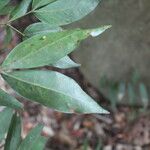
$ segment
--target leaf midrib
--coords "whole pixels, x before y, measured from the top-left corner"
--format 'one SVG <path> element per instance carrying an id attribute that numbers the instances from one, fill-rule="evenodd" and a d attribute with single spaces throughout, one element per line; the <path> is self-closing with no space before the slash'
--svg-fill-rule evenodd
<path id="1" fill-rule="evenodd" d="M 78 99 L 71 96 L 72 95 L 65 94 L 61 92 L 54 89 L 52 89 L 42 86 L 38 84 L 32 83 L 34 82 L 30 82 L 20 79 L 19 79 L 16 77 L 12 75 L 6 73 L 2 73 L 5 74 L 7 76 L 9 76 L 21 82 L 28 84 L 32 86 L 34 86 L 48 90 L 58 93 L 71 98 L 72 99 L 74 99 L 78 101 Z M 82 102 L 84 102 L 83 100 Z M 82 89 L 81 88 L 81 90 L 82 90 Z M 81 100 L 82 100 L 82 99 L 81 98 Z"/>
<path id="2" fill-rule="evenodd" d="M 42 46 L 36 51 L 32 51 L 34 52 L 29 53 L 24 57 L 23 57 L 17 61 L 13 62 L 9 62 L 6 66 L 5 64 L 5 68 L 7 66 L 9 66 L 9 64 L 12 64 L 10 66 L 12 66 L 16 64 L 21 63 L 19 62 L 25 59 L 29 56 L 31 55 L 32 57 L 32 55 L 37 53 L 43 49 L 48 46 L 51 46 L 60 41 L 70 36 L 71 36 L 71 35 L 76 33 L 76 31 L 72 33 L 70 33 L 70 34 L 63 37 L 64 38 L 59 38 L 59 40 L 53 42 L 44 46 L 43 48 Z M 8 56 L 7 60 L 9 58 Z"/>

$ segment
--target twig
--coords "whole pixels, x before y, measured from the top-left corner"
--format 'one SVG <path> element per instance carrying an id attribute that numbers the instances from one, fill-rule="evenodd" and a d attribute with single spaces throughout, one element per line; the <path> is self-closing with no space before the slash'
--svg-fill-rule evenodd
<path id="1" fill-rule="evenodd" d="M 8 26 L 13 30 L 20 34 L 20 35 L 25 36 L 25 34 L 24 34 L 14 27 L 12 25 L 8 24 L 6 25 Z"/>

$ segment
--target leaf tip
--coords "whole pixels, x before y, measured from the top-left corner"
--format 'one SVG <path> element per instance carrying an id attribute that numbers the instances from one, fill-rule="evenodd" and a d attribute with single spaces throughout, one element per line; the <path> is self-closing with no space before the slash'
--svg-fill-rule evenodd
<path id="1" fill-rule="evenodd" d="M 108 29 L 112 27 L 111 25 L 105 25 L 107 26 L 103 26 L 95 29 L 90 30 L 90 35 L 93 37 L 97 37 L 98 36 Z"/>

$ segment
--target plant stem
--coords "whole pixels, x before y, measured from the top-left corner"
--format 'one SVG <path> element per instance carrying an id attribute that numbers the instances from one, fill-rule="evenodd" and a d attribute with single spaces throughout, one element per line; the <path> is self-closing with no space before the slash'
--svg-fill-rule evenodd
<path id="1" fill-rule="evenodd" d="M 20 34 L 20 35 L 25 36 L 25 34 L 24 34 L 14 27 L 12 25 L 8 24 L 6 25 L 8 26 L 13 30 Z"/>

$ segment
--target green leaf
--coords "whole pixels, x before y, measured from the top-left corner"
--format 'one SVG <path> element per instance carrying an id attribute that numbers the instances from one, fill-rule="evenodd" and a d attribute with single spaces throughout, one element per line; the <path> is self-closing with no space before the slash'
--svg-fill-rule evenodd
<path id="1" fill-rule="evenodd" d="M 12 32 L 11 28 L 7 26 L 6 29 L 6 35 L 4 41 L 4 45 L 7 46 L 8 46 L 9 42 L 10 43 L 12 39 Z"/>
<path id="2" fill-rule="evenodd" d="M 34 10 L 38 8 L 46 5 L 55 1 L 57 0 L 33 0 L 32 5 L 32 7 Z"/>
<path id="3" fill-rule="evenodd" d="M 55 110 L 67 113 L 109 113 L 106 111 L 95 102 L 91 97 L 86 94 L 74 80 L 64 75 L 57 72 L 52 71 L 32 70 L 27 70 L 25 71 L 16 71 L 9 73 L 4 73 L 2 74 L 3 78 L 7 81 L 10 86 L 22 96 L 42 104 L 48 107 L 55 109 Z"/>
<path id="4" fill-rule="evenodd" d="M 41 22 L 37 22 L 39 23 L 35 23 L 30 25 L 26 28 L 24 32 L 25 36 L 25 40 L 26 39 L 35 35 L 40 34 L 44 34 L 52 32 L 55 32 L 62 31 L 62 28 L 60 27 L 52 27 L 48 24 Z"/>
<path id="5" fill-rule="evenodd" d="M 43 33 L 42 35 L 36 35 L 26 40 L 25 41 L 18 45 L 12 50 L 3 63 L 2 66 L 4 69 L 8 69 L 27 68 L 33 68 L 47 65 L 56 63 L 59 60 L 70 53 L 71 52 L 77 47 L 80 41 L 86 38 L 90 35 L 95 36 L 95 31 L 97 34 L 103 32 L 111 26 L 104 26 L 97 29 L 93 29 L 85 30 L 78 29 L 66 31 L 51 33 L 46 33 L 43 37 Z"/>
<path id="6" fill-rule="evenodd" d="M 21 118 L 17 116 L 17 114 L 15 113 L 12 118 L 11 122 L 7 136 L 6 141 L 4 148 L 4 150 L 17 150 L 18 147 L 21 141 Z"/>
<path id="7" fill-rule="evenodd" d="M 6 6 L 1 9 L 0 10 L 0 15 L 8 15 L 13 11 L 15 7 L 10 5 L 8 5 Z"/>
<path id="8" fill-rule="evenodd" d="M 9 108 L 4 109 L 1 113 L 0 111 L 0 141 L 5 138 L 5 134 L 6 134 L 9 128 L 9 127 L 13 113 L 13 110 Z"/>
<path id="9" fill-rule="evenodd" d="M 0 0 L 0 9 L 4 8 L 9 2 L 11 0 Z"/>
<path id="10" fill-rule="evenodd" d="M 11 15 L 13 16 L 11 18 L 10 21 L 13 21 L 25 15 L 32 0 L 23 0 L 14 10 Z"/>
<path id="11" fill-rule="evenodd" d="M 84 17 L 96 8 L 96 7 L 100 1 L 101 0 L 57 0 L 57 1 L 50 4 L 40 9 L 34 11 L 37 18 L 41 20 L 42 21 L 46 22 L 53 26 L 59 26 L 68 24 L 76 21 L 79 20 Z"/>
<path id="12" fill-rule="evenodd" d="M 32 147 L 31 150 L 44 150 L 45 144 L 46 146 L 47 138 L 43 137 L 44 136 L 39 136 L 37 140 L 35 141 L 34 142 Z"/>
<path id="13" fill-rule="evenodd" d="M 0 90 L 0 106 L 5 106 L 15 109 L 19 109 L 23 108 L 23 105 L 13 97 L 8 94 L 1 89 Z"/>
<path id="14" fill-rule="evenodd" d="M 34 129 L 33 128 L 24 140 L 23 140 L 17 150 L 33 150 L 34 145 L 37 144 L 38 140 L 39 142 L 39 138 L 41 135 L 40 134 L 42 130 L 43 126 L 41 125 L 36 126 Z"/>
<path id="15" fill-rule="evenodd" d="M 66 69 L 76 67 L 82 66 L 81 65 L 76 63 L 72 60 L 68 57 L 70 56 L 66 56 L 62 58 L 54 64 L 52 66 L 62 69 Z"/>

